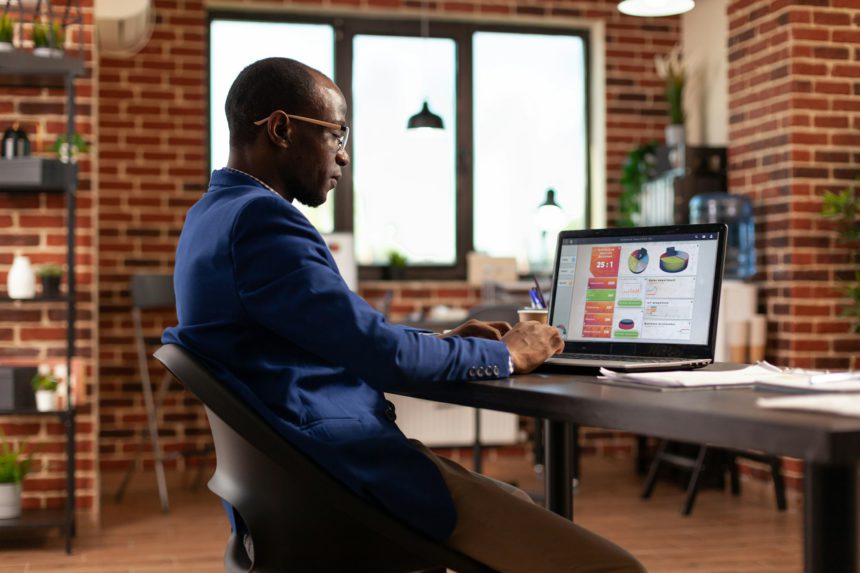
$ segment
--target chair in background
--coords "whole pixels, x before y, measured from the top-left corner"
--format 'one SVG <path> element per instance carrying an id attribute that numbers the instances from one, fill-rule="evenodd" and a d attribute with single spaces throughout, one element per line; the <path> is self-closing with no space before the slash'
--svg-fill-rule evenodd
<path id="1" fill-rule="evenodd" d="M 254 411 L 214 378 L 183 349 L 175 345 L 164 345 L 154 356 L 191 392 L 203 402 L 215 443 L 217 468 L 208 486 L 215 494 L 235 508 L 250 534 L 253 548 L 251 556 L 235 531 L 231 533 L 225 554 L 225 568 L 229 573 L 294 571 L 301 572 L 338 572 L 342 571 L 390 573 L 423 570 L 444 571 L 445 567 L 464 573 L 493 573 L 491 569 L 419 533 L 396 520 L 337 481 L 289 443 Z"/>
<path id="2" fill-rule="evenodd" d="M 133 459 L 128 468 L 115 494 L 116 502 L 121 501 L 133 475 L 141 466 L 141 460 L 145 443 L 149 441 L 152 448 L 155 472 L 161 507 L 164 513 L 169 512 L 169 501 L 164 468 L 164 462 L 179 457 L 204 456 L 212 452 L 212 447 L 195 450 L 176 452 L 165 455 L 161 448 L 158 433 L 158 411 L 162 405 L 171 381 L 170 372 L 165 372 L 160 382 L 157 393 L 154 397 L 147 361 L 146 341 L 143 334 L 142 315 L 145 310 L 175 310 L 175 299 L 172 274 L 139 274 L 131 277 L 130 285 L 134 334 L 142 391 L 147 418 L 147 427 L 141 433 Z M 195 483 L 199 482 L 202 475 L 203 464 L 198 467 L 198 474 Z"/>
<path id="3" fill-rule="evenodd" d="M 688 456 L 683 453 L 670 451 L 675 443 L 668 440 L 660 440 L 646 479 L 641 496 L 645 500 L 652 495 L 661 466 L 665 464 L 692 470 L 686 490 L 686 494 L 681 513 L 686 516 L 691 513 L 706 468 L 710 462 L 722 473 L 727 466 L 730 476 L 730 487 L 733 495 L 740 495 L 740 483 L 737 458 L 751 459 L 769 465 L 771 469 L 778 511 L 784 511 L 786 507 L 785 485 L 781 470 L 781 461 L 779 457 L 750 451 L 738 451 L 699 445 L 694 456 Z"/>

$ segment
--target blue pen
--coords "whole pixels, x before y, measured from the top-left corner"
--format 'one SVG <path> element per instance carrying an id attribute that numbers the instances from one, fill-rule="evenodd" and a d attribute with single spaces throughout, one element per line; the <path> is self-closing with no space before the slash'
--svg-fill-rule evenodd
<path id="1" fill-rule="evenodd" d="M 530 288 L 529 293 L 532 303 L 532 308 L 543 308 L 540 303 L 540 301 L 537 293 L 535 289 L 531 289 Z"/>

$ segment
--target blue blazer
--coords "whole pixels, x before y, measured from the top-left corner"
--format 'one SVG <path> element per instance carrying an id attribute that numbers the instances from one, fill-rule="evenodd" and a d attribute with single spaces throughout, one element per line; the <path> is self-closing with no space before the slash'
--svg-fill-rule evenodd
<path id="1" fill-rule="evenodd" d="M 383 391 L 412 385 L 469 379 L 478 375 L 508 377 L 508 350 L 502 342 L 460 337 L 440 339 L 403 326 L 386 323 L 385 318 L 346 286 L 321 235 L 291 203 L 242 174 L 220 169 L 212 174 L 209 190 L 189 211 L 179 240 L 174 277 L 178 325 L 165 331 L 162 342 L 179 344 L 203 360 L 218 378 L 247 401 L 290 442 L 357 493 L 377 503 L 404 522 L 440 541 L 448 537 L 456 524 L 456 513 L 449 493 L 435 465 L 409 443 L 394 422 L 394 406 L 384 399 Z"/>

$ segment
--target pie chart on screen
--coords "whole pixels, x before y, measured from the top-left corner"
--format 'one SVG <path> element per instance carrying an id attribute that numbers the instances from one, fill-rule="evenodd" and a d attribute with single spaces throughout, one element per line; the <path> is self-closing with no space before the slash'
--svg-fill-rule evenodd
<path id="1" fill-rule="evenodd" d="M 628 258 L 628 267 L 631 272 L 635 274 L 640 274 L 647 268 L 649 261 L 648 251 L 643 247 L 632 252 Z"/>
<path id="2" fill-rule="evenodd" d="M 676 250 L 676 247 L 668 247 L 665 253 L 660 256 L 660 261 L 659 265 L 662 270 L 669 273 L 677 273 L 686 269 L 689 263 L 690 255 L 683 251 Z"/>

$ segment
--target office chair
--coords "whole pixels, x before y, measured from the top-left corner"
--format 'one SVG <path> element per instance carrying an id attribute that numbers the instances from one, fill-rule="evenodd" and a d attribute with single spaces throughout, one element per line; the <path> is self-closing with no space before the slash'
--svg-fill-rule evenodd
<path id="1" fill-rule="evenodd" d="M 692 511 L 704 471 L 709 461 L 722 469 L 728 466 L 730 477 L 730 488 L 733 495 L 740 495 L 740 484 L 737 458 L 747 458 L 770 465 L 773 480 L 778 511 L 784 511 L 786 507 L 785 485 L 781 470 L 781 459 L 776 456 L 749 451 L 729 450 L 702 445 L 698 446 L 695 457 L 689 457 L 681 453 L 669 451 L 673 443 L 668 440 L 661 440 L 658 446 L 647 476 L 641 495 L 642 499 L 648 499 L 652 495 L 660 468 L 663 463 L 692 470 L 681 513 L 687 517 Z"/>
<path id="2" fill-rule="evenodd" d="M 211 426 L 216 450 L 217 468 L 209 483 L 210 490 L 235 508 L 250 533 L 253 549 L 250 557 L 236 531 L 231 532 L 225 555 L 225 568 L 230 573 L 297 571 L 318 573 L 333 572 L 403 573 L 420 570 L 444 571 L 445 566 L 461 573 L 493 573 L 491 569 L 417 532 L 351 491 L 291 445 L 255 412 L 218 381 L 178 345 L 164 345 L 154 355 L 184 386 L 202 401 Z"/>
<path id="3" fill-rule="evenodd" d="M 158 433 L 157 411 L 162 405 L 171 381 L 170 372 L 165 372 L 160 382 L 157 395 L 153 396 L 152 386 L 147 361 L 146 341 L 143 334 L 142 319 L 143 310 L 174 310 L 175 304 L 172 274 L 138 274 L 131 277 L 130 285 L 135 343 L 145 408 L 147 416 L 147 427 L 141 433 L 134 456 L 115 494 L 115 501 L 121 502 L 131 478 L 135 471 L 140 468 L 144 445 L 148 438 L 151 444 L 154 460 L 154 467 L 162 512 L 169 513 L 169 501 L 164 468 L 164 462 L 179 457 L 204 456 L 213 452 L 211 447 L 165 454 L 161 449 Z M 195 483 L 199 482 L 202 475 L 203 465 L 198 466 L 198 473 Z"/>

